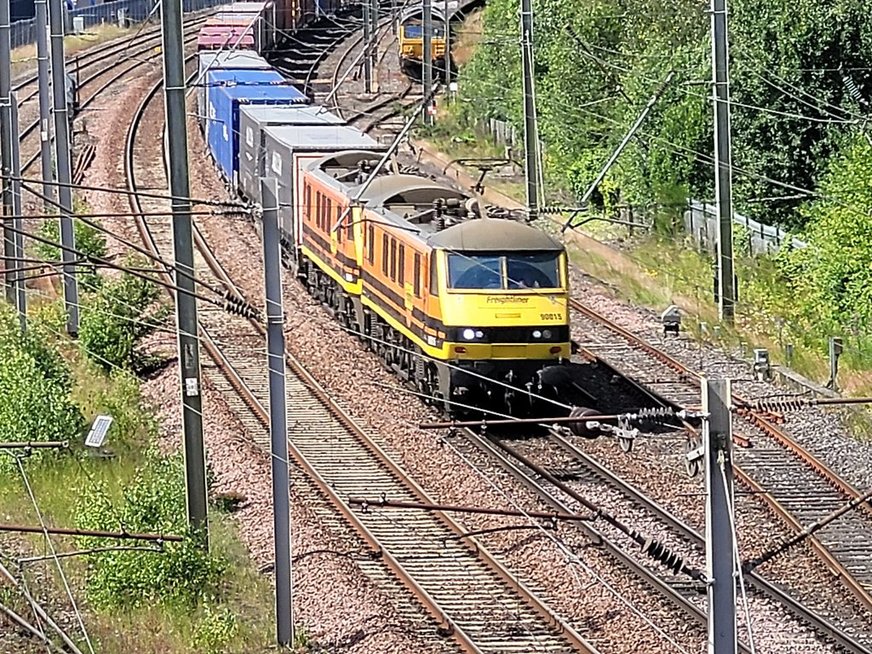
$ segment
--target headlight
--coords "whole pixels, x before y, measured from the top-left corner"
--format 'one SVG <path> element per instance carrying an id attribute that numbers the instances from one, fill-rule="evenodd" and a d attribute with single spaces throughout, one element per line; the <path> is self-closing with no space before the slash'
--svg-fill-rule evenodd
<path id="1" fill-rule="evenodd" d="M 484 332 L 473 328 L 465 328 L 461 333 L 462 338 L 467 341 L 472 341 L 478 339 L 482 339 L 484 336 Z"/>
<path id="2" fill-rule="evenodd" d="M 542 337 L 547 340 L 550 340 L 552 336 L 552 332 L 550 330 L 546 329 L 542 331 Z"/>
<path id="3" fill-rule="evenodd" d="M 540 330 L 535 330 L 531 333 L 534 339 L 538 339 L 542 338 L 543 334 Z"/>

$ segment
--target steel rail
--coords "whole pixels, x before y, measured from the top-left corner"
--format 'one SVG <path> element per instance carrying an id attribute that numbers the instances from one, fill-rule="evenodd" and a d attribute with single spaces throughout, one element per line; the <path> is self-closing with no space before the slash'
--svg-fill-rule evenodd
<path id="1" fill-rule="evenodd" d="M 109 79 L 104 82 L 89 96 L 80 103 L 80 112 L 92 103 L 103 93 L 112 87 L 116 82 L 136 69 L 146 65 L 161 56 L 161 52 L 154 52 L 144 58 L 136 59 L 128 66 L 114 73 Z M 193 30 L 205 21 L 205 17 L 196 17 L 186 22 L 185 28 L 188 33 L 184 42 L 188 44 L 196 40 L 197 34 Z M 19 137 L 22 141 L 39 128 L 39 118 L 22 130 Z M 111 68 L 98 70 L 81 82 L 80 88 L 86 84 L 105 75 L 110 72 Z M 39 151 L 36 151 L 22 166 L 22 175 L 39 160 Z"/>
<path id="2" fill-rule="evenodd" d="M 627 481 L 611 471 L 561 435 L 552 431 L 549 436 L 555 443 L 577 462 L 634 503 L 663 521 L 672 530 L 700 548 L 705 548 L 705 537 Z M 872 654 L 872 650 L 858 642 L 845 632 L 821 617 L 765 579 L 759 572 L 751 571 L 745 575 L 753 588 L 777 602 L 786 606 L 798 617 L 846 650 L 855 654 Z M 759 490 L 756 485 L 751 485 L 752 489 Z"/>
<path id="3" fill-rule="evenodd" d="M 339 496 L 332 486 L 294 443 L 289 441 L 289 453 L 294 460 L 365 541 L 381 555 L 387 565 L 428 611 L 452 636 L 465 651 L 478 653 L 483 651 L 434 598 L 381 542 L 376 536 Z M 290 354 L 286 353 L 288 368 L 332 418 L 338 421 L 349 433 L 405 491 L 422 501 L 430 501 L 423 490 L 412 482 L 407 476 L 374 441 L 361 430 L 316 381 Z M 557 634 L 576 651 L 596 653 L 595 649 L 537 598 L 482 547 L 474 542 L 464 544 L 465 551 L 479 561 L 522 601 L 552 627 L 551 633 Z M 263 425 L 268 425 L 267 414 L 259 400 L 221 348 L 216 343 L 207 327 L 201 323 L 204 347 L 237 392 Z M 143 100 L 131 123 L 125 148 L 125 172 L 131 193 L 130 200 L 134 213 L 141 212 L 142 207 L 135 193 L 136 187 L 134 148 L 138 131 L 147 106 L 153 100 L 160 88 L 157 84 Z M 198 231 L 195 236 L 198 248 L 218 279 L 225 281 L 229 292 L 240 293 L 204 241 Z M 158 245 L 146 222 L 142 219 L 137 225 L 146 244 L 159 255 Z M 457 535 L 465 533 L 459 525 L 444 514 L 438 514 L 439 523 Z M 263 335 L 262 325 L 251 322 L 257 333 Z"/>
<path id="4" fill-rule="evenodd" d="M 827 486 L 844 497 L 846 502 L 861 497 L 861 493 L 815 456 L 770 421 L 763 413 L 749 408 L 749 402 L 737 393 L 733 393 L 733 403 L 741 409 L 737 413 L 747 422 L 801 464 L 814 471 Z M 695 390 L 701 386 L 701 375 L 683 363 L 649 343 L 641 337 L 624 328 L 573 298 L 569 305 L 588 319 L 599 324 L 680 375 L 680 384 L 691 385 Z M 867 609 L 872 610 L 872 577 L 865 583 L 856 577 L 830 548 L 825 545 L 816 534 L 806 539 L 818 557 Z M 797 532 L 803 529 L 802 521 L 778 499 L 777 493 L 770 492 L 771 488 L 757 480 L 754 473 L 750 472 L 741 462 L 734 461 L 734 470 L 738 479 L 753 489 L 760 491 L 759 495 L 790 529 Z M 857 508 L 868 516 L 872 516 L 872 507 L 866 502 Z M 620 362 L 611 362 L 620 371 Z M 868 549 L 872 557 L 872 543 Z M 644 386 L 640 381 L 634 380 L 636 384 Z"/>
<path id="5" fill-rule="evenodd" d="M 627 552 L 588 523 L 582 522 L 576 525 L 596 545 L 601 547 L 622 566 L 627 569 L 666 600 L 691 617 L 701 626 L 705 626 L 708 620 L 706 612 L 692 603 L 665 580 L 630 556 Z M 496 440 L 488 438 L 468 428 L 459 431 L 472 445 L 490 457 L 509 474 L 539 497 L 542 502 L 556 511 L 571 513 L 575 510 L 558 498 L 521 468 L 528 468 L 544 479 L 547 473 L 517 459 L 508 453 L 508 448 Z M 572 497 L 572 492 L 559 482 L 554 480 L 548 482 L 567 495 Z M 743 654 L 751 654 L 750 649 L 740 642 L 739 651 Z"/>

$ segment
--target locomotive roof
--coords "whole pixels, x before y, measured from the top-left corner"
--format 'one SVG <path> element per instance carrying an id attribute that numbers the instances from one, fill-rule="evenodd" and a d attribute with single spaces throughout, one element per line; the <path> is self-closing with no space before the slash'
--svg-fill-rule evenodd
<path id="1" fill-rule="evenodd" d="M 431 246 L 435 247 L 468 252 L 473 251 L 562 251 L 564 246 L 544 232 L 525 224 L 506 219 L 480 218 L 466 221 L 438 232 L 429 237 L 428 242 Z"/>
<path id="2" fill-rule="evenodd" d="M 468 218 L 446 228 L 441 228 L 440 221 L 434 221 L 433 203 L 436 199 L 460 201 L 461 210 L 478 201 L 467 192 L 456 189 L 444 183 L 420 176 L 407 174 L 385 174 L 375 178 L 360 197 L 368 212 L 374 212 L 382 220 L 401 228 L 433 247 L 466 251 L 545 251 L 558 252 L 564 249 L 561 243 L 539 230 L 514 220 L 485 218 Z M 335 187 L 340 187 L 349 198 L 356 197 L 360 185 L 334 178 L 336 168 L 353 171 L 359 161 L 374 161 L 380 153 L 355 150 L 347 150 L 329 154 L 309 165 L 310 172 Z M 450 217 L 449 224 L 458 218 Z"/>
<path id="3" fill-rule="evenodd" d="M 418 1 L 409 3 L 401 14 L 400 21 L 404 23 L 406 20 L 414 18 L 421 18 L 423 14 L 423 3 L 419 0 Z M 444 23 L 445 4 L 441 2 L 437 4 L 432 2 L 431 11 L 434 22 L 438 19 Z M 449 18 L 460 10 L 460 3 L 455 0 L 449 0 L 448 5 Z"/>
<path id="4" fill-rule="evenodd" d="M 438 197 L 447 198 L 466 198 L 466 195 L 449 187 L 415 175 L 400 174 L 376 177 L 360 198 L 360 200 L 374 207 L 388 205 L 396 203 L 407 204 L 415 204 L 422 201 L 429 201 L 429 197 L 434 193 L 439 193 Z"/>

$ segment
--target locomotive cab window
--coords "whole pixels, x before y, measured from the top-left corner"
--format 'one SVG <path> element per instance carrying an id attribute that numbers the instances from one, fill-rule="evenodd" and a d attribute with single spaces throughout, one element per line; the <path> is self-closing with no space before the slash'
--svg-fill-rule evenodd
<path id="1" fill-rule="evenodd" d="M 423 26 L 419 23 L 406 23 L 403 27 L 403 33 L 405 38 L 410 39 L 423 39 Z M 444 29 L 434 25 L 432 31 L 433 38 L 436 39 L 444 38 Z"/>
<path id="2" fill-rule="evenodd" d="M 421 256 L 419 253 L 415 253 L 413 259 L 413 289 L 416 297 L 421 297 L 421 276 L 422 272 L 421 267 Z"/>
<path id="3" fill-rule="evenodd" d="M 526 289 L 553 289 L 561 287 L 559 271 L 559 253 L 543 252 L 541 253 L 514 253 L 509 255 L 452 253 L 448 255 L 448 282 L 449 288 L 460 290 L 509 290 L 522 291 Z"/>
<path id="4" fill-rule="evenodd" d="M 368 260 L 371 265 L 374 264 L 375 256 L 375 243 L 374 228 L 371 224 L 367 228 L 367 236 L 368 256 Z"/>
<path id="5" fill-rule="evenodd" d="M 539 288 L 557 288 L 561 287 L 559 272 L 559 255 L 555 253 L 515 254 L 506 257 L 506 280 L 508 289 Z"/>
<path id="6" fill-rule="evenodd" d="M 503 289 L 502 278 L 502 257 L 493 255 L 480 255 L 448 254 L 448 274 L 449 288 L 456 289 Z"/>

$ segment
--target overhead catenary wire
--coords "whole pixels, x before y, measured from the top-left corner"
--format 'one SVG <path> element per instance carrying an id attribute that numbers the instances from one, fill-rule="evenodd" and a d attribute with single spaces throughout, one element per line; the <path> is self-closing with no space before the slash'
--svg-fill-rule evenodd
<path id="1" fill-rule="evenodd" d="M 154 261 L 164 266 L 167 272 L 172 272 L 192 280 L 195 284 L 199 284 L 218 295 L 223 295 L 225 291 L 199 279 L 195 275 L 156 255 L 146 248 L 119 235 L 97 222 L 76 214 L 73 218 L 81 220 L 85 224 L 111 237 L 115 240 Z M 54 205 L 56 201 L 47 197 L 25 185 L 28 190 L 49 203 Z M 138 220 L 139 213 L 131 216 Z M 127 267 L 132 271 L 136 269 Z M 89 260 L 93 260 L 89 255 Z"/>
<path id="2" fill-rule="evenodd" d="M 209 297 L 193 292 L 161 279 L 143 274 L 136 269 L 112 262 L 102 257 L 94 257 L 74 248 L 68 248 L 57 242 L 13 228 L 9 228 L 15 233 L 19 233 L 52 247 L 56 247 L 79 256 L 94 264 L 124 272 L 148 282 L 156 284 L 177 292 L 181 292 L 205 302 L 227 309 L 229 302 L 239 300 L 235 295 L 226 290 L 221 300 Z M 240 309 L 246 311 L 245 307 L 254 308 L 243 301 L 244 306 Z"/>
<path id="3" fill-rule="evenodd" d="M 199 198 L 181 198 L 168 194 L 163 194 L 142 190 L 133 191 L 125 188 L 89 185 L 80 183 L 63 183 L 55 181 L 45 183 L 51 186 L 59 187 L 63 186 L 77 190 L 82 190 L 129 196 L 138 196 L 144 198 L 170 201 L 183 199 L 195 205 L 238 208 L 244 211 L 248 210 L 247 205 L 237 200 L 233 201 L 210 200 Z M 0 180 L 7 179 L 33 184 L 43 184 L 43 179 L 26 176 L 4 176 L 0 173 Z"/>

